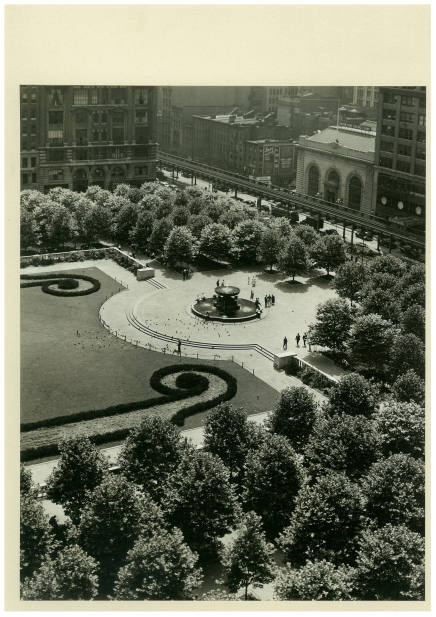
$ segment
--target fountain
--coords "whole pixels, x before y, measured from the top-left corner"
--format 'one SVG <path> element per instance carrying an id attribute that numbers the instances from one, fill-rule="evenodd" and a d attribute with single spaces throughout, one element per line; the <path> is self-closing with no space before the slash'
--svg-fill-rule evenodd
<path id="1" fill-rule="evenodd" d="M 200 297 L 192 307 L 192 312 L 196 315 L 207 320 L 231 323 L 240 322 L 244 322 L 260 316 L 260 305 L 253 301 L 238 298 L 240 291 L 239 287 L 231 286 L 220 286 L 215 288 L 215 293 L 213 297 Z"/>

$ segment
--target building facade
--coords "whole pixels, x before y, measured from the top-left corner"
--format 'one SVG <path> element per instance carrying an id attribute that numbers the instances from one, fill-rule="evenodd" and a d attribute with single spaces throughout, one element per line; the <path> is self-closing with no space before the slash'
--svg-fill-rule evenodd
<path id="1" fill-rule="evenodd" d="M 380 87 L 375 160 L 375 182 L 373 198 L 377 214 L 408 226 L 423 228 L 425 224 L 426 143 L 426 87 Z"/>
<path id="2" fill-rule="evenodd" d="M 289 130 L 284 127 L 275 124 L 272 116 L 268 115 L 264 118 L 253 117 L 253 113 L 242 116 L 234 114 L 227 114 L 207 117 L 193 116 L 193 141 L 192 158 L 197 159 L 214 166 L 242 173 L 247 173 L 245 161 L 245 145 L 248 140 L 265 139 L 289 139 Z"/>
<path id="3" fill-rule="evenodd" d="M 281 141 L 277 140 L 262 139 L 260 140 L 247 140 L 245 143 L 245 169 L 247 174 L 253 178 L 271 182 L 273 184 L 281 186 L 288 187 L 295 178 L 296 170 L 296 144 L 288 140 Z"/>
<path id="4" fill-rule="evenodd" d="M 378 100 L 378 87 L 373 86 L 369 87 L 358 86 L 353 88 L 353 105 L 360 107 L 364 107 L 373 108 L 377 106 Z"/>
<path id="5" fill-rule="evenodd" d="M 375 139 L 374 133 L 358 129 L 332 126 L 311 137 L 300 137 L 297 148 L 298 152 L 296 187 L 298 192 L 318 197 L 333 203 L 341 203 L 345 206 L 368 214 L 372 212 L 372 198 L 374 173 Z"/>
<path id="6" fill-rule="evenodd" d="M 145 181 L 154 179 L 156 175 L 157 152 L 156 133 L 156 87 L 65 86 L 21 86 L 21 189 L 36 188 L 45 192 L 56 185 L 83 192 L 91 184 L 110 189 L 122 182 L 138 186 Z M 30 161 L 37 167 L 23 166 Z"/>
<path id="7" fill-rule="evenodd" d="M 263 87 L 257 86 L 251 88 L 249 99 L 249 107 L 258 112 L 265 113 L 277 113 L 279 99 L 285 97 L 294 97 L 299 93 L 300 87 L 291 86 L 281 86 Z"/>

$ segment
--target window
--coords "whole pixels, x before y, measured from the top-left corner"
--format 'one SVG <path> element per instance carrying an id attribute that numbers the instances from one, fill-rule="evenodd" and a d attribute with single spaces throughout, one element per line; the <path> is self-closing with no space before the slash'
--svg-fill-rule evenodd
<path id="1" fill-rule="evenodd" d="M 401 95 L 401 104 L 403 105 L 412 106 L 416 104 L 416 98 L 412 96 L 407 96 L 403 95 L 402 97 Z"/>
<path id="2" fill-rule="evenodd" d="M 416 116 L 412 113 L 406 112 L 401 112 L 400 115 L 400 121 L 405 122 L 413 122 L 415 117 Z"/>
<path id="3" fill-rule="evenodd" d="M 112 141 L 115 143 L 120 143 L 124 141 L 124 128 L 118 127 L 113 127 L 112 130 Z"/>
<path id="4" fill-rule="evenodd" d="M 383 112 L 383 119 L 394 119 L 396 118 L 396 114 L 395 110 L 384 109 Z"/>
<path id="5" fill-rule="evenodd" d="M 22 95 L 22 100 L 23 102 L 27 102 L 28 100 L 28 96 L 27 92 L 23 92 Z"/>
<path id="6" fill-rule="evenodd" d="M 76 143 L 79 145 L 86 145 L 88 140 L 88 133 L 87 129 L 76 129 L 75 133 Z"/>
<path id="7" fill-rule="evenodd" d="M 62 142 L 63 140 L 63 129 L 49 129 L 48 132 L 48 140 L 54 142 Z"/>
<path id="8" fill-rule="evenodd" d="M 410 145 L 398 143 L 398 154 L 405 156 L 410 156 L 411 154 L 411 150 L 412 150 Z"/>
<path id="9" fill-rule="evenodd" d="M 30 116 L 31 120 L 36 120 L 36 106 L 31 106 L 30 111 Z"/>
<path id="10" fill-rule="evenodd" d="M 29 174 L 26 173 L 22 174 L 22 182 L 23 184 L 27 184 L 28 182 L 28 175 Z"/>
<path id="11" fill-rule="evenodd" d="M 100 122 L 103 123 L 107 123 L 108 119 L 108 116 L 106 112 L 102 112 L 100 118 Z"/>
<path id="12" fill-rule="evenodd" d="M 392 159 L 390 158 L 384 157 L 380 157 L 380 166 L 388 168 L 392 168 Z"/>
<path id="13" fill-rule="evenodd" d="M 426 172 L 425 166 L 417 164 L 415 164 L 415 174 L 420 176 L 425 178 Z"/>
<path id="14" fill-rule="evenodd" d="M 114 112 L 112 115 L 112 120 L 113 124 L 124 124 L 124 114 L 121 112 Z"/>
<path id="15" fill-rule="evenodd" d="M 313 164 L 309 171 L 308 178 L 308 194 L 315 196 L 319 191 L 319 176 L 320 176 L 318 167 Z"/>
<path id="16" fill-rule="evenodd" d="M 397 170 L 405 172 L 410 173 L 410 162 L 401 161 L 397 161 L 397 165 L 396 166 Z"/>
<path id="17" fill-rule="evenodd" d="M 22 158 L 21 163 L 21 167 L 23 168 L 27 168 L 28 164 L 28 159 L 26 158 Z"/>
<path id="18" fill-rule="evenodd" d="M 135 168 L 135 175 L 138 176 L 142 176 L 147 174 L 147 166 L 138 166 L 136 167 Z"/>
<path id="19" fill-rule="evenodd" d="M 47 158 L 49 162 L 57 162 L 64 161 L 65 159 L 65 154 L 63 149 L 52 149 L 54 150 L 49 150 L 47 153 Z"/>
<path id="20" fill-rule="evenodd" d="M 63 169 L 59 168 L 60 169 L 49 169 L 48 172 L 48 177 L 49 181 L 52 181 L 63 180 L 64 174 Z"/>
<path id="21" fill-rule="evenodd" d="M 88 92 L 86 88 L 74 88 L 73 95 L 73 104 L 76 105 L 87 105 L 88 103 Z"/>
<path id="22" fill-rule="evenodd" d="M 62 125 L 63 123 L 63 112 L 61 111 L 49 111 L 48 114 L 48 121 L 49 125 Z"/>
<path id="23" fill-rule="evenodd" d="M 395 127 L 390 125 L 382 125 L 381 133 L 384 135 L 393 136 L 395 135 Z"/>
<path id="24" fill-rule="evenodd" d="M 380 145 L 380 149 L 383 151 L 389 152 L 393 152 L 393 146 L 394 146 L 393 142 L 388 141 L 384 140 L 381 140 Z"/>
<path id="25" fill-rule="evenodd" d="M 96 88 L 92 88 L 90 92 L 90 103 L 93 104 L 97 104 L 98 102 L 98 92 Z"/>
<path id="26" fill-rule="evenodd" d="M 148 92 L 147 88 L 135 88 L 135 104 L 140 105 L 146 105 L 148 101 Z"/>
<path id="27" fill-rule="evenodd" d="M 36 173 L 32 173 L 32 183 L 36 183 L 37 179 L 36 178 Z"/>
<path id="28" fill-rule="evenodd" d="M 27 110 L 25 109 L 24 108 L 21 112 L 21 119 L 22 121 L 26 121 L 28 117 L 27 114 Z"/>
<path id="29" fill-rule="evenodd" d="M 32 168 L 36 166 L 36 157 L 32 157 L 31 160 L 31 166 Z"/>
<path id="30" fill-rule="evenodd" d="M 82 124 L 87 123 L 87 113 L 84 111 L 79 111 L 75 113 L 75 120 L 76 124 Z"/>
<path id="31" fill-rule="evenodd" d="M 99 131 L 95 129 L 92 132 L 92 137 L 91 141 L 94 142 L 100 141 L 99 140 Z"/>
<path id="32" fill-rule="evenodd" d="M 147 128 L 145 127 L 137 126 L 135 129 L 135 139 L 136 143 L 146 143 L 147 139 Z"/>
<path id="33" fill-rule="evenodd" d="M 50 107 L 55 107 L 59 106 L 63 104 L 63 97 L 62 90 L 59 88 L 50 88 L 48 96 L 49 102 Z"/>
<path id="34" fill-rule="evenodd" d="M 76 160 L 87 160 L 88 158 L 88 150 L 86 149 L 77 149 L 76 152 Z"/>
<path id="35" fill-rule="evenodd" d="M 36 93 L 31 93 L 31 102 L 36 102 Z"/>
<path id="36" fill-rule="evenodd" d="M 135 122 L 138 124 L 146 124 L 147 122 L 147 112 L 142 110 L 136 110 L 135 115 Z"/>
<path id="37" fill-rule="evenodd" d="M 353 176 L 350 181 L 349 185 L 349 189 L 348 204 L 351 208 L 355 209 L 359 209 L 361 204 L 362 185 L 361 180 L 357 176 Z"/>
<path id="38" fill-rule="evenodd" d="M 425 132 L 418 131 L 417 136 L 417 141 L 421 143 L 425 143 L 426 139 L 426 135 Z"/>
<path id="39" fill-rule="evenodd" d="M 410 129 L 404 128 L 400 128 L 399 131 L 399 137 L 403 139 L 413 140 L 413 131 Z"/>
<path id="40" fill-rule="evenodd" d="M 386 93 L 384 96 L 384 101 L 387 103 L 391 104 L 395 104 L 396 103 L 398 99 L 398 95 L 395 95 L 390 93 Z"/>
<path id="41" fill-rule="evenodd" d="M 424 149 L 418 148 L 416 150 L 416 158 L 425 160 L 426 156 L 426 153 Z"/>
<path id="42" fill-rule="evenodd" d="M 127 102 L 127 88 L 123 88 L 117 87 L 119 88 L 111 88 L 111 93 L 112 103 L 115 104 L 126 104 Z"/>
<path id="43" fill-rule="evenodd" d="M 419 114 L 418 117 L 418 124 L 421 126 L 425 126 L 426 124 L 425 114 Z"/>

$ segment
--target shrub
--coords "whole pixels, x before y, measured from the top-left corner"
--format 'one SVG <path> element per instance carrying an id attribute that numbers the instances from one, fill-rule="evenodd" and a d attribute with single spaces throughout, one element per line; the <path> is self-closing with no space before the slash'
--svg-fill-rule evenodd
<path id="1" fill-rule="evenodd" d="M 76 289 L 79 285 L 79 283 L 77 279 L 61 279 L 58 284 L 58 288 L 65 290 Z"/>
<path id="2" fill-rule="evenodd" d="M 176 386 L 180 388 L 187 389 L 198 386 L 200 383 L 203 387 L 205 380 L 207 379 L 197 373 L 189 372 L 185 372 L 178 375 L 176 379 Z"/>

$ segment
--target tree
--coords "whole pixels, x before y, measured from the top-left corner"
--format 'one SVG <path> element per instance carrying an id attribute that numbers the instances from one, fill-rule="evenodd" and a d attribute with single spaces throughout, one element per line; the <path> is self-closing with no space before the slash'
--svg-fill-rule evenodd
<path id="1" fill-rule="evenodd" d="M 356 584 L 359 594 L 359 598 L 363 600 L 424 600 L 424 582 L 423 571 L 425 548 L 423 538 L 418 534 L 409 530 L 406 526 L 402 525 L 395 526 L 388 524 L 380 529 L 366 529 L 361 536 L 356 560 L 357 570 Z"/>
<path id="2" fill-rule="evenodd" d="M 371 421 L 363 416 L 354 416 L 344 414 L 320 418 L 315 425 L 304 452 L 305 467 L 314 479 L 331 471 L 346 473 L 352 479 L 356 479 L 366 472 L 369 467 L 379 456 L 379 437 Z"/>
<path id="3" fill-rule="evenodd" d="M 188 222 L 189 216 L 190 218 L 190 213 L 189 209 L 185 206 L 179 206 L 174 209 L 172 214 L 172 218 L 174 226 L 177 227 L 186 226 Z"/>
<path id="4" fill-rule="evenodd" d="M 348 566 L 338 566 L 325 560 L 319 561 L 309 561 L 299 569 L 292 568 L 289 564 L 280 570 L 275 582 L 275 593 L 278 600 L 306 601 L 329 601 L 352 600 L 356 599 L 354 593 L 354 578 L 355 570 Z"/>
<path id="5" fill-rule="evenodd" d="M 191 215 L 188 221 L 188 226 L 191 230 L 192 233 L 195 238 L 199 239 L 204 228 L 213 223 L 211 218 L 202 214 L 196 215 Z"/>
<path id="6" fill-rule="evenodd" d="M 85 551 L 99 562 L 100 588 L 102 592 L 107 593 L 111 591 L 119 564 L 123 562 L 127 553 L 140 535 L 150 538 L 159 533 L 166 525 L 161 510 L 152 500 L 149 496 L 138 490 L 138 487 L 121 476 L 108 476 L 89 495 L 78 526 L 78 543 Z"/>
<path id="7" fill-rule="evenodd" d="M 224 225 L 215 223 L 206 226 L 202 231 L 200 238 L 200 246 L 198 250 L 208 256 L 220 260 L 228 260 L 233 247 L 233 242 L 230 230 Z"/>
<path id="8" fill-rule="evenodd" d="M 284 530 L 279 539 L 279 544 L 289 561 L 295 566 L 302 565 L 308 560 L 325 559 L 339 565 L 353 563 L 357 546 L 357 537 L 361 530 L 364 507 L 362 495 L 359 487 L 348 479 L 344 473 L 331 473 L 319 477 L 314 484 L 304 486 L 298 495 L 289 526 Z"/>
<path id="9" fill-rule="evenodd" d="M 216 223 L 217 223 L 222 213 L 226 208 L 227 204 L 224 200 L 224 208 L 222 203 L 221 205 L 216 201 L 212 201 L 207 203 L 203 211 L 205 215 L 209 217 Z"/>
<path id="10" fill-rule="evenodd" d="M 358 316 L 352 325 L 348 344 L 351 354 L 352 361 L 358 370 L 376 374 L 383 374 L 389 361 L 394 337 L 396 332 L 391 322 L 383 319 L 379 315 L 373 314 Z"/>
<path id="11" fill-rule="evenodd" d="M 395 525 L 403 524 L 413 531 L 423 534 L 424 530 L 425 482 L 425 472 L 423 462 L 415 459 L 408 454 L 398 453 L 374 463 L 369 470 L 367 474 L 362 480 L 362 490 L 366 500 L 366 510 L 369 517 L 380 527 L 388 523 Z"/>
<path id="12" fill-rule="evenodd" d="M 341 351 L 345 349 L 345 345 L 348 339 L 350 331 L 354 318 L 353 312 L 348 301 L 338 298 L 333 298 L 318 306 L 316 317 L 317 321 L 309 327 L 310 344 L 316 344 L 336 350 Z"/>
<path id="13" fill-rule="evenodd" d="M 395 399 L 400 402 L 414 402 L 424 407 L 425 399 L 425 383 L 423 379 L 416 374 L 414 370 L 411 369 L 400 375 L 399 375 L 392 386 L 392 393 Z"/>
<path id="14" fill-rule="evenodd" d="M 23 586 L 22 595 L 23 600 L 93 600 L 98 592 L 98 578 L 97 574 L 98 566 L 97 562 L 76 545 L 66 547 L 58 553 L 54 559 L 49 558 L 44 561 L 39 569 L 31 578 L 26 580 Z"/>
<path id="15" fill-rule="evenodd" d="M 314 256 L 319 266 L 324 267 L 327 271 L 328 277 L 330 273 L 330 269 L 337 270 L 335 269 L 346 261 L 345 244 L 343 240 L 337 235 L 328 235 L 318 239 L 317 243 L 314 246 Z"/>
<path id="16" fill-rule="evenodd" d="M 42 562 L 49 553 L 53 546 L 50 530 L 49 519 L 45 512 L 41 503 L 31 494 L 27 495 L 21 495 L 20 504 L 20 577 L 22 581 L 27 577 L 32 575 L 35 570 L 39 568 Z"/>
<path id="17" fill-rule="evenodd" d="M 171 232 L 165 243 L 164 250 L 164 257 L 169 266 L 174 266 L 181 263 L 191 263 L 196 253 L 196 245 L 191 231 L 186 227 L 174 227 Z"/>
<path id="18" fill-rule="evenodd" d="M 361 302 L 360 311 L 362 315 L 369 314 L 379 314 L 384 320 L 389 320 L 394 323 L 399 323 L 401 315 L 401 309 L 396 295 L 390 290 L 385 290 L 381 288 L 377 288 L 369 287 L 368 289 L 364 289 L 361 294 L 362 298 Z"/>
<path id="19" fill-rule="evenodd" d="M 20 215 L 20 245 L 21 249 L 26 249 L 29 247 L 38 245 L 38 230 L 36 222 L 33 213 L 26 209 L 21 208 Z"/>
<path id="20" fill-rule="evenodd" d="M 361 415 L 369 417 L 373 414 L 378 405 L 379 391 L 378 387 L 357 373 L 354 373 L 342 376 L 336 384 L 331 387 L 329 394 L 329 409 L 330 413 L 338 414 Z"/>
<path id="21" fill-rule="evenodd" d="M 274 566 L 272 558 L 274 547 L 266 541 L 262 527 L 261 518 L 253 512 L 248 512 L 238 527 L 235 538 L 231 544 L 224 549 L 221 559 L 226 577 L 228 587 L 231 592 L 236 593 L 240 587 L 244 587 L 244 599 L 248 600 L 248 586 L 261 587 L 273 579 Z"/>
<path id="22" fill-rule="evenodd" d="M 47 230 L 48 235 L 47 239 L 49 246 L 58 247 L 62 247 L 74 237 L 74 219 L 72 213 L 64 206 L 51 201 Z"/>
<path id="23" fill-rule="evenodd" d="M 425 309 L 426 303 L 425 304 L 426 296 L 426 288 L 424 283 L 418 282 L 404 290 L 403 294 L 401 296 L 401 307 L 404 312 L 411 306 L 415 304 L 419 305 Z"/>
<path id="24" fill-rule="evenodd" d="M 413 402 L 398 402 L 393 400 L 389 400 L 380 404 L 380 408 L 374 413 L 374 420 L 381 439 L 382 450 L 385 456 L 395 453 L 408 453 L 415 457 L 423 457 L 425 444 L 425 415 L 424 408 Z"/>
<path id="25" fill-rule="evenodd" d="M 146 210 L 140 210 L 136 223 L 129 234 L 129 238 L 132 244 L 136 245 L 140 251 L 146 252 L 148 248 L 153 228 L 154 221 L 154 217 L 152 213 Z"/>
<path id="26" fill-rule="evenodd" d="M 270 228 L 278 231 L 282 240 L 282 242 L 287 240 L 293 233 L 293 228 L 290 221 L 285 217 L 274 217 L 270 222 Z M 298 220 L 298 214 L 297 217 Z"/>
<path id="27" fill-rule="evenodd" d="M 271 434 L 266 436 L 265 440 L 258 449 L 248 454 L 245 466 L 243 501 L 246 510 L 252 510 L 262 517 L 265 530 L 268 538 L 275 538 L 288 522 L 293 511 L 296 497 L 304 481 L 304 472 L 300 459 L 286 438 L 281 435 Z"/>
<path id="28" fill-rule="evenodd" d="M 260 255 L 262 260 L 265 264 L 270 266 L 270 271 L 272 271 L 273 266 L 277 264 L 280 251 L 282 246 L 283 240 L 278 229 L 276 228 L 267 228 L 263 234 L 260 246 Z"/>
<path id="29" fill-rule="evenodd" d="M 237 504 L 233 489 L 230 483 L 228 470 L 219 458 L 207 452 L 195 451 L 184 456 L 178 467 L 168 479 L 164 491 L 164 503 L 166 512 L 171 524 L 181 529 L 186 540 L 191 547 L 208 550 L 216 548 L 219 538 L 230 530 L 235 520 L 237 509 Z"/>
<path id="30" fill-rule="evenodd" d="M 367 280 L 368 274 L 368 269 L 365 263 L 348 261 L 337 268 L 334 284 L 336 290 L 341 297 L 348 298 L 352 303 L 356 301 L 359 293 Z"/>
<path id="31" fill-rule="evenodd" d="M 152 252 L 156 254 L 160 254 L 161 253 L 173 227 L 171 220 L 168 218 L 161 218 L 154 221 L 153 226 L 152 233 L 150 239 L 149 247 Z"/>
<path id="32" fill-rule="evenodd" d="M 247 420 L 247 415 L 242 409 L 233 407 L 230 403 L 223 403 L 212 410 L 206 420 L 204 430 L 204 440 L 205 450 L 219 457 L 231 472 L 231 478 L 241 481 L 241 475 L 248 451 L 253 447 L 252 433 L 250 430 L 250 424 Z"/>
<path id="33" fill-rule="evenodd" d="M 313 248 L 317 242 L 320 236 L 310 225 L 300 224 L 293 228 L 294 235 L 301 240 L 310 252 Z"/>
<path id="34" fill-rule="evenodd" d="M 240 223 L 245 220 L 246 216 L 241 208 L 236 208 L 232 208 L 227 210 L 223 212 L 220 216 L 218 220 L 219 223 L 225 225 L 232 230 Z"/>
<path id="35" fill-rule="evenodd" d="M 162 497 L 162 485 L 178 466 L 186 449 L 178 431 L 175 426 L 168 421 L 158 416 L 144 417 L 139 426 L 131 430 L 121 449 L 118 459 L 122 472 L 128 480 L 140 485 L 158 502 Z"/>
<path id="36" fill-rule="evenodd" d="M 234 252 L 238 260 L 238 261 L 246 263 L 255 263 L 265 229 L 263 224 L 256 220 L 245 220 L 240 223 L 234 228 L 233 232 Z"/>
<path id="37" fill-rule="evenodd" d="M 176 600 L 191 599 L 193 590 L 201 584 L 202 578 L 201 570 L 197 566 L 198 556 L 185 544 L 182 532 L 176 528 L 171 531 L 163 531 L 159 534 L 150 538 L 140 537 L 135 543 L 132 549 L 127 553 L 125 565 L 118 572 L 114 587 L 114 600 Z"/>
<path id="38" fill-rule="evenodd" d="M 85 437 L 75 437 L 71 439 L 62 441 L 59 445 L 60 457 L 56 466 L 47 480 L 47 497 L 55 503 L 61 504 L 74 523 L 78 523 L 81 511 L 86 501 L 86 494 L 88 490 L 92 490 L 100 484 L 106 475 L 109 466 L 107 460 L 90 440 Z"/>
<path id="39" fill-rule="evenodd" d="M 385 273 L 390 274 L 394 276 L 398 279 L 402 277 L 406 272 L 406 263 L 402 259 L 390 254 L 379 256 L 372 260 L 369 266 L 369 270 L 371 275 L 378 273 Z"/>
<path id="40" fill-rule="evenodd" d="M 422 378 L 425 374 L 425 352 L 422 340 L 417 337 L 414 334 L 408 333 L 406 334 L 399 334 L 395 337 L 392 345 L 389 366 L 390 364 L 390 375 L 394 378 L 412 369 Z"/>
<path id="41" fill-rule="evenodd" d="M 279 266 L 280 270 L 291 276 L 293 281 L 295 280 L 295 275 L 300 271 L 306 270 L 308 266 L 308 258 L 306 246 L 301 239 L 294 235 L 292 235 L 279 256 Z"/>
<path id="42" fill-rule="evenodd" d="M 36 487 L 35 486 L 32 479 L 32 475 L 30 471 L 22 464 L 20 464 L 20 496 L 35 496 Z"/>
<path id="43" fill-rule="evenodd" d="M 425 310 L 420 304 L 413 304 L 407 308 L 403 313 L 400 320 L 400 325 L 405 332 L 413 334 L 425 342 Z"/>
<path id="44" fill-rule="evenodd" d="M 129 234 L 136 224 L 138 216 L 138 206 L 127 201 L 119 210 L 115 216 L 114 221 L 114 236 L 118 242 L 125 242 L 129 239 Z"/>
<path id="45" fill-rule="evenodd" d="M 87 231 L 86 240 L 88 242 L 93 242 L 109 237 L 111 228 L 110 213 L 106 205 L 98 203 L 90 205 L 85 214 L 85 222 L 84 224 Z"/>
<path id="46" fill-rule="evenodd" d="M 280 398 L 269 420 L 269 425 L 271 432 L 283 435 L 289 440 L 293 448 L 298 452 L 304 447 L 312 431 L 318 412 L 318 406 L 312 393 L 305 387 L 289 387 L 281 391 Z"/>

